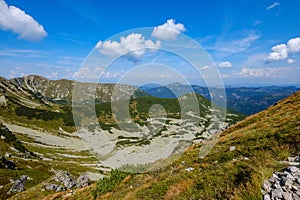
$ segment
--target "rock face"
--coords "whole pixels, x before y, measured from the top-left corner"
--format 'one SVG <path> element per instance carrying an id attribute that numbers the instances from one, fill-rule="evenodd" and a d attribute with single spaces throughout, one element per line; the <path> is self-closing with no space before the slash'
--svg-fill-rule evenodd
<path id="1" fill-rule="evenodd" d="M 46 190 L 50 190 L 55 191 L 57 192 L 62 191 L 76 187 L 77 188 L 81 188 L 89 185 L 89 181 L 88 177 L 84 175 L 80 175 L 77 179 L 74 179 L 69 172 L 63 171 L 57 171 L 55 176 L 52 180 L 56 182 L 56 184 L 46 184 L 45 187 Z"/>
<path id="2" fill-rule="evenodd" d="M 14 182 L 13 186 L 10 189 L 7 193 L 8 194 L 10 194 L 14 192 L 20 192 L 24 191 L 24 189 L 26 182 L 28 178 L 28 176 L 27 175 L 23 175 L 23 176 L 15 181 Z"/>
<path id="3" fill-rule="evenodd" d="M 264 181 L 262 188 L 263 199 L 266 200 L 300 200 L 300 165 L 296 166 L 290 166 L 285 169 L 281 172 L 275 172 L 269 179 Z"/>

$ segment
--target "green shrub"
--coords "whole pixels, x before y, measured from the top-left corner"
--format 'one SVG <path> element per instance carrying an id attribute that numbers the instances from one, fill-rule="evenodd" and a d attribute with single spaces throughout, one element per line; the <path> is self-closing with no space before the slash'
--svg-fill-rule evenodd
<path id="1" fill-rule="evenodd" d="M 109 177 L 104 177 L 104 178 L 98 182 L 96 186 L 91 192 L 94 198 L 98 198 L 96 197 L 99 196 L 108 192 L 111 192 L 125 177 L 129 174 L 118 170 L 112 170 Z"/>

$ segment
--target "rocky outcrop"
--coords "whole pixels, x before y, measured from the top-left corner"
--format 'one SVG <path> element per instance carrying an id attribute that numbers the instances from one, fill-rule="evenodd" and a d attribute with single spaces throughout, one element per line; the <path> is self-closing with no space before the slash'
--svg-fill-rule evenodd
<path id="1" fill-rule="evenodd" d="M 55 183 L 56 184 L 52 183 L 45 184 L 45 190 L 55 191 L 57 192 L 62 191 L 73 188 L 80 188 L 85 187 L 89 185 L 89 180 L 87 176 L 85 175 L 81 175 L 76 179 L 74 179 L 72 175 L 69 172 L 65 171 L 57 171 L 53 180 Z"/>
<path id="2" fill-rule="evenodd" d="M 7 193 L 8 194 L 10 194 L 16 192 L 20 192 L 24 191 L 25 186 L 26 182 L 29 177 L 26 175 L 22 175 L 24 176 L 20 176 L 22 177 L 16 180 L 12 182 L 14 182 L 14 183 L 12 187 L 11 187 Z"/>
<path id="3" fill-rule="evenodd" d="M 69 189 L 75 186 L 76 186 L 76 180 L 71 176 L 69 172 L 63 171 L 58 171 L 57 173 L 56 171 L 56 176 L 54 177 L 54 181 L 59 182 L 57 183 L 62 183 L 65 188 Z"/>
<path id="4" fill-rule="evenodd" d="M 300 200 L 300 165 L 296 166 L 290 166 L 280 172 L 275 172 L 269 179 L 264 181 L 263 184 L 262 190 L 263 198 L 265 200 Z"/>

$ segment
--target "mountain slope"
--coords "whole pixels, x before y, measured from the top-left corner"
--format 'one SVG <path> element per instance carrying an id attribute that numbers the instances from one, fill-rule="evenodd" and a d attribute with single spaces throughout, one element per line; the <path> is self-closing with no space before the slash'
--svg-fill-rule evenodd
<path id="1" fill-rule="evenodd" d="M 288 156 L 293 156 L 299 154 L 300 150 L 300 92 L 297 92 L 264 111 L 249 117 L 224 131 L 221 136 L 218 142 L 209 155 L 202 159 L 198 157 L 199 149 L 201 144 L 192 146 L 181 158 L 169 166 L 160 170 L 155 172 L 137 175 L 129 175 L 119 184 L 114 185 L 111 189 L 103 193 L 99 193 L 98 199 L 250 199 L 262 199 L 260 190 L 263 180 L 270 176 L 274 171 L 278 171 L 287 165 L 281 161 L 286 160 Z M 72 199 L 80 199 L 82 193 L 87 194 L 91 189 L 86 190 L 76 194 Z"/>
<path id="2" fill-rule="evenodd" d="M 57 81 L 51 81 L 42 77 L 34 76 L 8 80 L 1 78 L 0 83 L 0 92 L 1 107 L 0 120 L 4 123 L 3 127 L 7 134 L 12 131 L 16 141 L 20 140 L 26 149 L 38 156 L 31 158 L 25 158 L 17 151 L 11 158 L 17 165 L 18 170 L 0 169 L 0 174 L 3 179 L 0 183 L 0 188 L 3 195 L 0 194 L 0 198 L 10 196 L 15 199 L 27 197 L 31 199 L 40 199 L 52 192 L 43 191 L 43 185 L 53 173 L 52 168 L 56 170 L 67 170 L 73 174 L 89 172 L 95 173 L 95 170 L 101 169 L 101 176 L 110 168 L 123 166 L 125 160 L 118 156 L 128 149 L 135 149 L 133 155 L 145 155 L 136 149 L 149 148 L 165 146 L 166 138 L 170 139 L 167 146 L 170 153 L 184 149 L 194 140 L 201 140 L 209 134 L 211 134 L 210 130 L 218 130 L 216 126 L 222 129 L 237 122 L 242 116 L 229 111 L 225 122 L 219 120 L 218 116 L 211 114 L 220 110 L 214 110 L 209 101 L 200 95 L 188 94 L 176 99 L 165 99 L 147 96 L 142 92 L 137 91 L 125 105 L 129 110 L 130 118 L 137 124 L 140 131 L 125 130 L 116 123 L 112 111 L 112 103 L 105 100 L 109 100 L 112 93 L 113 85 L 102 85 L 80 83 L 83 89 L 101 88 L 98 93 L 100 99 L 86 98 L 95 101 L 82 101 L 76 105 L 80 112 L 87 116 L 81 121 L 82 129 L 77 131 L 74 123 L 71 103 L 69 99 L 74 82 L 65 80 Z M 5 195 L 11 184 L 8 179 L 16 179 L 25 174 L 34 179 L 27 182 L 24 193 Z M 112 151 L 108 152 L 102 156 L 102 160 L 91 155 L 93 151 L 106 149 L 108 145 L 112 145 Z M 150 156 L 144 159 L 146 164 L 155 162 L 157 157 L 161 159 L 170 156 L 157 151 L 153 151 L 153 160 L 149 160 Z M 126 95 L 137 88 L 125 85 L 118 85 L 119 93 Z M 0 152 L 1 156 L 11 152 L 12 144 L 4 144 Z M 107 135 L 110 140 L 107 144 L 101 146 L 101 137 Z M 190 106 L 199 106 L 201 113 L 194 113 Z M 88 107 L 93 107 L 96 112 L 89 115 Z M 166 121 L 162 121 L 160 116 L 161 112 L 166 114 Z M 123 103 L 120 99 L 116 98 L 113 103 L 119 104 Z M 92 124 L 88 117 L 95 119 L 95 113 L 99 122 L 94 120 Z M 194 97 L 198 99 L 192 105 L 190 100 Z M 128 117 L 121 123 L 128 124 Z M 187 109 L 182 109 L 180 105 L 186 105 Z M 159 130 L 155 127 L 163 125 L 162 129 Z M 117 164 L 114 159 L 121 160 Z M 181 115 L 186 117 L 181 121 Z M 156 107 L 158 105 L 165 108 Z M 85 92 L 94 92 L 85 90 Z"/>

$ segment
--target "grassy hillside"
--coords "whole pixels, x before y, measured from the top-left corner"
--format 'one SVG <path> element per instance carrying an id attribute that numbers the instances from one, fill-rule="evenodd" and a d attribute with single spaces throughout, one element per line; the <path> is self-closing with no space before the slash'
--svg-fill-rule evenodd
<path id="1" fill-rule="evenodd" d="M 193 199 L 247 199 L 251 200 L 262 199 L 260 191 L 262 181 L 271 175 L 275 171 L 280 170 L 286 166 L 281 161 L 286 160 L 288 156 L 300 154 L 300 92 L 297 92 L 266 110 L 255 115 L 249 117 L 228 129 L 223 132 L 218 142 L 209 155 L 202 159 L 198 158 L 200 144 L 192 146 L 182 157 L 169 166 L 158 171 L 144 174 L 129 174 L 120 183 L 119 176 L 112 176 L 112 180 L 106 180 L 110 185 L 109 189 L 103 190 L 103 182 L 100 181 L 97 185 L 98 195 L 97 199 Z M 66 199 L 94 199 L 90 192 L 96 188 L 90 187 L 78 192 Z M 191 167 L 194 170 L 188 171 L 186 169 Z M 230 152 L 230 147 L 236 148 Z M 55 194 L 59 197 L 61 194 Z"/>

